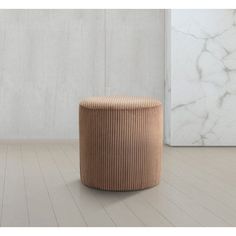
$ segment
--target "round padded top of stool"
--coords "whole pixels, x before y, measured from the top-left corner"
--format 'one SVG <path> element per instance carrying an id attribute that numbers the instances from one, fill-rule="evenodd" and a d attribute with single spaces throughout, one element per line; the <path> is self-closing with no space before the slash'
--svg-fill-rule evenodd
<path id="1" fill-rule="evenodd" d="M 161 105 L 161 102 L 155 99 L 147 97 L 138 97 L 118 96 L 105 96 L 101 97 L 90 97 L 80 102 L 80 106 L 90 109 L 136 109 L 149 108 L 159 106 Z"/>

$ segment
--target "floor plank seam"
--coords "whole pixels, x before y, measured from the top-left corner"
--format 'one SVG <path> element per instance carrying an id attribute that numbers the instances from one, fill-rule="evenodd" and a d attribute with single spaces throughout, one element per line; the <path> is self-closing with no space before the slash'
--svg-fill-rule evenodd
<path id="1" fill-rule="evenodd" d="M 108 213 L 107 211 L 101 203 L 96 197 L 96 196 L 93 195 L 94 197 L 100 204 L 104 210 L 107 216 L 109 217 L 112 222 L 113 222 L 114 226 L 117 226 L 113 219 L 112 218 Z M 75 171 L 78 171 L 77 167 L 76 167 L 72 161 L 71 161 L 69 157 L 69 160 L 71 163 Z M 61 149 L 60 145 L 59 148 L 64 154 L 64 155 L 68 157 L 67 153 L 65 153 L 63 149 Z"/>
<path id="2" fill-rule="evenodd" d="M 60 175 L 63 180 L 64 184 L 65 184 L 66 188 L 70 194 L 70 195 L 73 200 L 73 201 L 77 208 L 83 220 L 85 225 L 88 227 L 88 224 L 81 210 L 81 209 L 77 203 L 75 199 L 73 194 L 68 186 L 67 182 L 64 177 L 60 170 L 59 169 L 57 165 L 51 152 L 47 146 L 48 153 L 49 151 L 50 156 L 56 167 L 58 172 L 59 172 Z"/>
<path id="3" fill-rule="evenodd" d="M 191 187 L 197 190 L 195 191 L 199 191 L 198 190 L 204 194 L 205 194 L 210 198 L 215 201 L 219 204 L 220 204 L 224 207 L 228 208 L 229 206 L 223 202 L 218 200 L 214 195 L 215 194 L 211 194 L 207 192 L 206 192 L 200 188 L 194 185 Z M 216 215 L 212 210 L 206 207 L 201 202 L 202 207 L 204 207 L 209 211 L 213 213 L 211 214 L 215 214 L 218 218 L 220 218 L 228 224 L 230 225 L 232 224 L 220 216 Z M 182 178 L 183 177 L 178 175 L 174 172 L 171 172 L 170 170 L 165 170 L 178 178 Z M 182 191 L 181 192 L 185 194 L 187 194 Z M 187 179 L 186 182 L 188 182 Z M 181 171 L 180 168 L 179 170 Z M 236 218 L 236 213 L 235 216 Z M 191 184 L 190 182 L 189 184 Z"/>
<path id="4" fill-rule="evenodd" d="M 165 194 L 161 193 L 159 194 L 161 195 L 167 199 L 167 201 L 171 202 L 172 205 L 173 203 L 176 207 L 187 215 L 194 221 L 198 224 L 199 224 L 199 228 L 201 226 L 200 222 L 195 219 L 185 210 L 179 206 L 173 201 L 171 199 L 167 198 Z"/>
<path id="5" fill-rule="evenodd" d="M 171 226 L 175 227 L 174 223 L 172 222 L 161 212 L 148 201 L 143 197 L 142 197 L 147 204 L 152 208 L 160 215 L 167 221 L 169 222 Z"/>
<path id="6" fill-rule="evenodd" d="M 0 226 L 2 227 L 3 211 L 4 198 L 5 192 L 6 175 L 7 166 L 7 162 L 8 158 L 7 159 L 8 153 L 8 151 L 9 145 L 6 146 L 5 158 L 5 162 L 4 173 L 3 188 L 2 196 L 1 207 L 1 211 L 0 222 Z"/>
<path id="7" fill-rule="evenodd" d="M 222 174 L 219 176 L 214 175 L 210 170 L 212 169 L 210 165 L 208 165 L 208 170 L 206 171 L 205 169 L 201 169 L 201 170 L 203 173 L 208 175 L 212 177 L 212 178 L 216 178 L 216 176 L 219 181 L 223 181 L 220 179 L 222 178 Z M 179 158 L 178 157 L 178 161 L 183 164 L 186 168 L 189 168 L 189 166 L 194 168 L 195 167 L 194 163 L 188 161 L 188 167 L 186 164 L 186 159 L 185 161 Z M 197 178 L 199 178 L 203 181 L 207 181 L 207 179 L 202 176 L 197 176 L 196 174 L 192 174 Z M 178 156 L 181 157 L 184 155 L 179 151 L 176 152 L 180 155 Z M 234 185 L 230 185 L 231 188 L 235 188 L 235 186 Z M 228 192 L 229 195 L 233 194 L 230 192 Z M 236 197 L 236 195 L 231 195 L 234 197 Z M 221 183 L 224 185 L 225 183 L 226 182 Z M 219 172 L 220 174 L 220 171 Z"/>
<path id="8" fill-rule="evenodd" d="M 23 176 L 24 188 L 25 196 L 27 211 L 28 224 L 29 226 L 31 225 L 30 218 L 29 207 L 28 198 L 26 185 L 25 172 L 23 164 L 23 159 L 22 161 L 23 156 L 22 151 L 22 145 L 20 145 L 20 156 L 22 171 Z"/>
<path id="9" fill-rule="evenodd" d="M 59 227 L 59 225 L 60 227 L 59 222 L 57 218 L 55 210 L 53 204 L 50 194 L 48 187 L 46 183 L 45 177 L 42 170 L 41 165 L 39 161 L 39 159 L 37 151 L 34 150 L 36 157 L 39 168 L 44 184 L 47 191 L 47 194 L 50 201 L 51 208 L 53 212 L 57 226 Z"/>
<path id="10" fill-rule="evenodd" d="M 136 218 L 138 218 L 140 222 L 142 222 L 142 225 L 146 227 L 148 226 L 142 221 L 143 220 L 138 216 L 136 215 L 134 211 L 130 208 L 128 204 L 124 201 L 124 203 L 128 209 L 132 212 L 132 214 L 136 216 Z"/>
<path id="11" fill-rule="evenodd" d="M 218 216 L 208 208 L 203 205 L 199 202 L 197 204 L 201 206 L 201 207 L 205 209 L 217 218 L 221 220 L 227 225 L 229 224 L 225 221 L 225 220 Z M 169 185 L 170 185 L 176 190 L 179 192 L 180 192 L 190 199 L 195 202 L 195 200 L 190 197 L 183 192 L 184 191 L 177 189 L 179 188 L 175 188 L 177 187 L 173 185 L 168 182 L 166 182 L 163 178 L 163 182 L 164 181 Z"/>

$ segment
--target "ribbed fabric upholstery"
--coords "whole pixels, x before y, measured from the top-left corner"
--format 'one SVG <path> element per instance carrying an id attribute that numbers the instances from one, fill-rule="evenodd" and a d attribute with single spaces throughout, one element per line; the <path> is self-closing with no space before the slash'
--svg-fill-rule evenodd
<path id="1" fill-rule="evenodd" d="M 80 103 L 79 117 L 80 133 L 80 168 L 81 180 L 85 185 L 99 189 L 120 191 L 144 189 L 159 184 L 161 164 L 163 132 L 163 113 L 161 103 L 153 99 L 146 98 L 126 97 L 93 97 L 85 100 Z"/>

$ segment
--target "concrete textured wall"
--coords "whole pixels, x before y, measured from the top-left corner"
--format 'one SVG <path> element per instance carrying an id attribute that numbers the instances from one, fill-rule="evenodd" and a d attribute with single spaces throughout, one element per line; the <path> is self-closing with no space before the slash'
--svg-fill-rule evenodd
<path id="1" fill-rule="evenodd" d="M 164 17 L 164 10 L 0 10 L 0 139 L 71 139 L 78 138 L 78 104 L 81 99 L 88 96 L 109 95 L 135 95 L 158 97 L 163 103 L 164 95 Z"/>

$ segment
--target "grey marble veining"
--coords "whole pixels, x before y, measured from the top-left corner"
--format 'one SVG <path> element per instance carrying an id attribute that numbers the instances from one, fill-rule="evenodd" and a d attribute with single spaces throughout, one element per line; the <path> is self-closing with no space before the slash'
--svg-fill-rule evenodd
<path id="1" fill-rule="evenodd" d="M 78 103 L 83 98 L 89 96 L 126 94 L 156 97 L 163 101 L 164 93 L 164 11 L 160 10 L 0 10 L 0 139 L 73 139 L 78 137 Z"/>
<path id="2" fill-rule="evenodd" d="M 171 58 L 166 79 L 166 84 L 171 86 L 166 90 L 172 90 L 165 95 L 171 100 L 166 109 L 169 113 L 170 122 L 167 124 L 170 131 L 167 135 L 169 144 L 178 146 L 185 145 L 202 146 L 213 145 L 236 145 L 236 113 L 235 109 L 236 103 L 236 10 L 169 10 L 169 22 L 167 27 L 170 37 L 170 41 L 167 53 Z"/>

